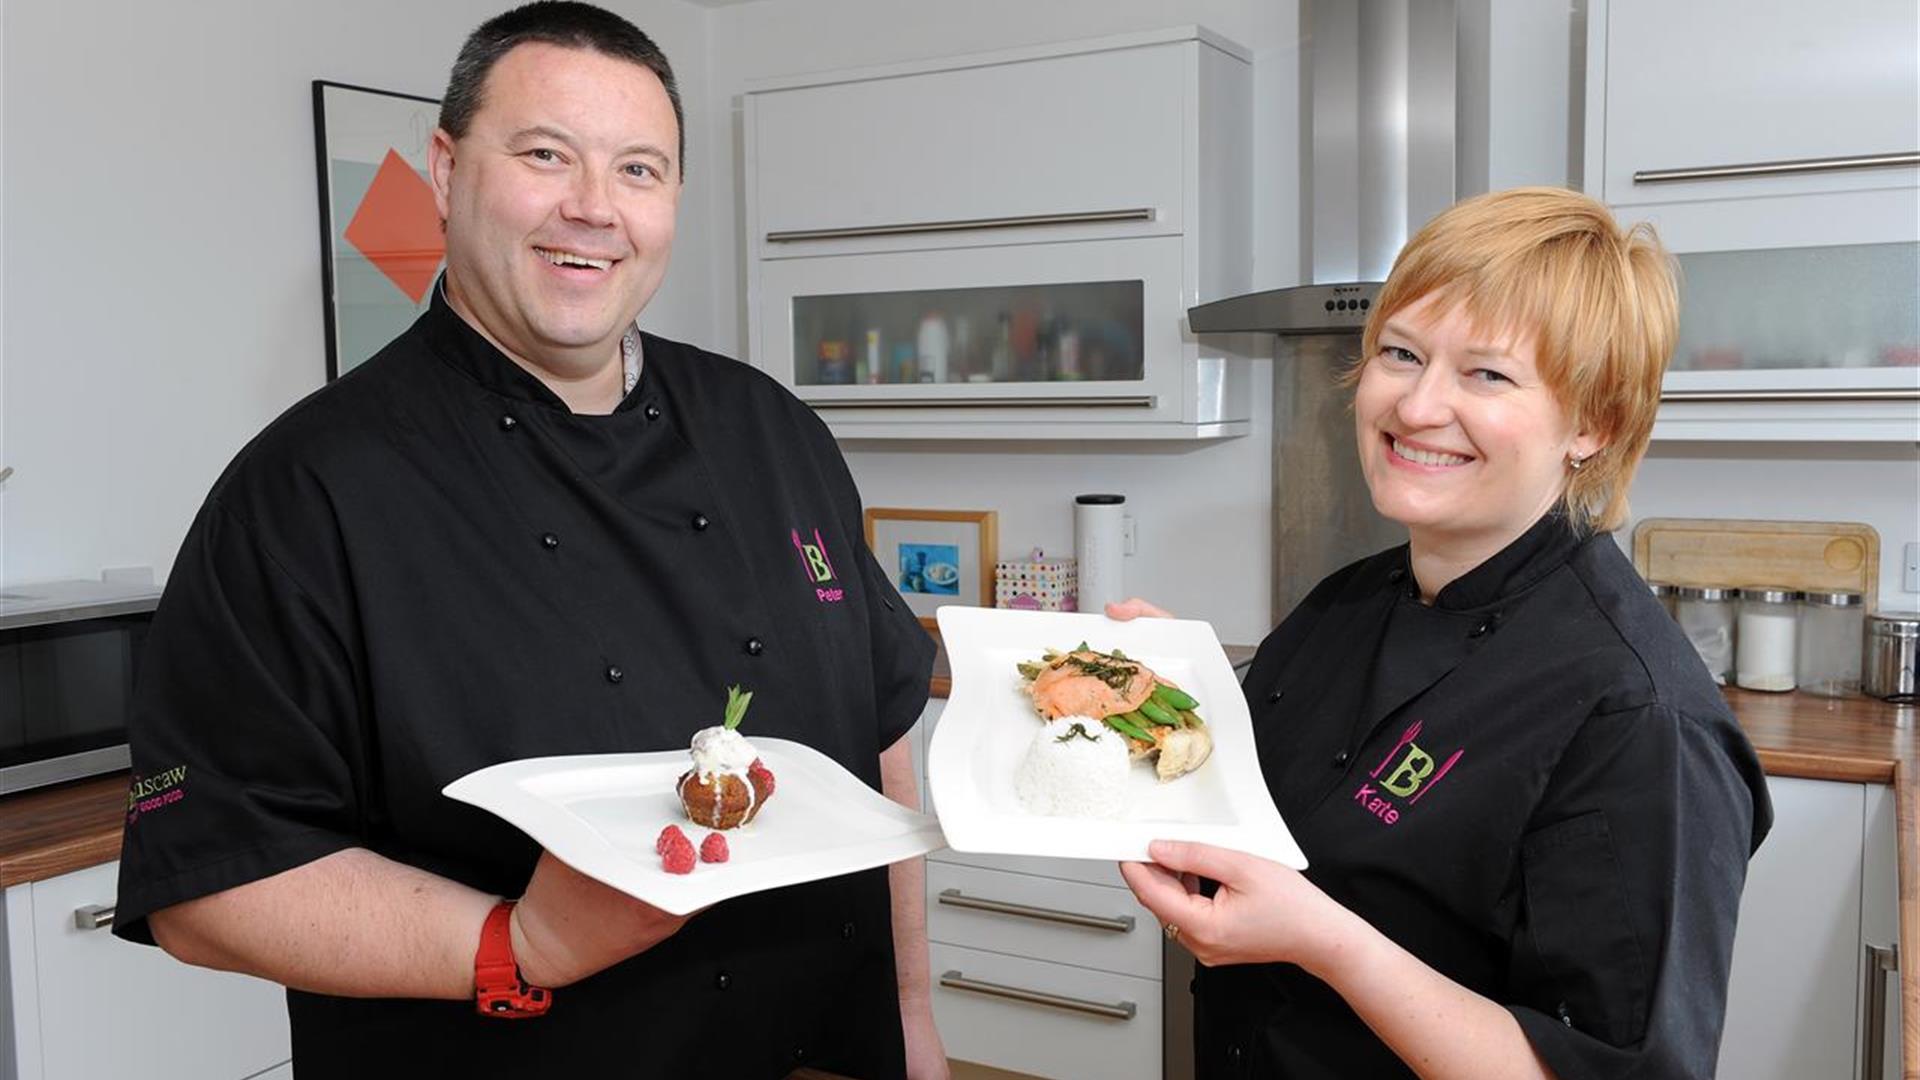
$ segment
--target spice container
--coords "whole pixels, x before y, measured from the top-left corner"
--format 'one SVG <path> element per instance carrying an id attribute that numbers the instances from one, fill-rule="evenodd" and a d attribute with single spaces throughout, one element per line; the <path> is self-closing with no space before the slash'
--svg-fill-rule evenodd
<path id="1" fill-rule="evenodd" d="M 1730 588 L 1682 586 L 1676 590 L 1676 619 L 1716 683 L 1725 685 L 1732 673 L 1734 636 L 1736 618 L 1735 603 L 1739 597 L 1739 590 Z"/>
<path id="2" fill-rule="evenodd" d="M 1912 704 L 1916 698 L 1916 653 L 1920 651 L 1920 612 L 1879 612 L 1867 617 L 1861 688 L 1867 695 L 1900 704 Z"/>
<path id="3" fill-rule="evenodd" d="M 1670 616 L 1676 614 L 1676 607 L 1678 588 L 1672 584 L 1661 582 L 1649 582 L 1650 592 L 1657 602 L 1667 611 Z"/>
<path id="4" fill-rule="evenodd" d="M 1864 608 L 1862 594 L 1843 591 L 1811 591 L 1805 594 L 1800 617 L 1796 672 L 1798 686 L 1801 690 L 1827 697 L 1839 697 L 1859 694 L 1860 686 Z"/>
<path id="5" fill-rule="evenodd" d="M 1794 690 L 1800 593 L 1780 587 L 1742 588 L 1736 638 L 1735 684 L 1745 689 L 1773 692 Z"/>

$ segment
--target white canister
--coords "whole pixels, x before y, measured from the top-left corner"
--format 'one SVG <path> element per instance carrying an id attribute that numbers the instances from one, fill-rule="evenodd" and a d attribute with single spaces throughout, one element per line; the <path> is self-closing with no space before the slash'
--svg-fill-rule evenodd
<path id="1" fill-rule="evenodd" d="M 1742 588 L 1736 641 L 1735 684 L 1744 689 L 1777 692 L 1794 690 L 1796 684 L 1797 639 L 1800 593 L 1788 588 Z"/>
<path id="2" fill-rule="evenodd" d="M 919 381 L 923 382 L 944 383 L 948 381 L 951 341 L 947 323 L 939 312 L 930 312 L 924 316 L 919 325 L 917 335 L 917 354 Z"/>
<path id="3" fill-rule="evenodd" d="M 1107 603 L 1125 599 L 1122 560 L 1124 556 L 1123 538 L 1125 497 L 1117 494 L 1083 494 L 1076 497 L 1074 515 L 1080 612 L 1101 613 Z"/>

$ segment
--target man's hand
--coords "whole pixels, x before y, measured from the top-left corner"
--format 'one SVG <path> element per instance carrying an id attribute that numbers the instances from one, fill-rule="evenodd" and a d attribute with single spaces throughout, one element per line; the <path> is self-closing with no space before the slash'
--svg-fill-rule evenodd
<path id="1" fill-rule="evenodd" d="M 1122 601 L 1108 603 L 1105 607 L 1105 614 L 1111 619 L 1118 621 L 1128 621 L 1140 617 L 1169 618 L 1175 617 L 1172 612 L 1163 609 L 1146 600 L 1137 597 L 1133 597 Z"/>
<path id="2" fill-rule="evenodd" d="M 524 978 L 532 985 L 552 988 L 565 986 L 642 952 L 675 933 L 690 917 L 669 914 L 592 879 L 544 851 L 521 899 L 512 912 L 510 928 L 514 955 Z"/>

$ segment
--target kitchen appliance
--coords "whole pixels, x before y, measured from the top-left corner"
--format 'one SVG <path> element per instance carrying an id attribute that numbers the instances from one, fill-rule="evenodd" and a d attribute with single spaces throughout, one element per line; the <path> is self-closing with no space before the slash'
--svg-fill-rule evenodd
<path id="1" fill-rule="evenodd" d="M 0 795 L 129 767 L 126 730 L 138 660 L 160 592 L 156 586 L 90 581 L 67 581 L 0 587 Z"/>
<path id="2" fill-rule="evenodd" d="M 1117 494 L 1083 494 L 1076 497 L 1074 508 L 1079 611 L 1101 613 L 1108 603 L 1126 599 L 1123 574 L 1125 497 Z"/>
<path id="3" fill-rule="evenodd" d="M 1916 700 L 1916 655 L 1920 650 L 1920 612 L 1879 612 L 1867 616 L 1862 668 L 1862 690 L 1866 695 L 1898 704 L 1913 704 Z"/>

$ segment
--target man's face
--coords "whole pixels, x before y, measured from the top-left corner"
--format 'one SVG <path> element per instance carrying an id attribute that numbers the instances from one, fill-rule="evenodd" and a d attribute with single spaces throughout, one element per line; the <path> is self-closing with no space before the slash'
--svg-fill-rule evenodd
<path id="1" fill-rule="evenodd" d="M 592 51 L 532 43 L 515 47 L 497 62 L 486 78 L 480 107 L 460 140 L 436 130 L 428 158 L 439 211 L 446 221 L 449 295 L 456 308 L 509 354 L 556 375 L 579 378 L 610 362 L 628 325 L 657 291 L 669 261 L 680 189 L 679 134 L 670 100 L 659 78 L 642 66 Z"/>

